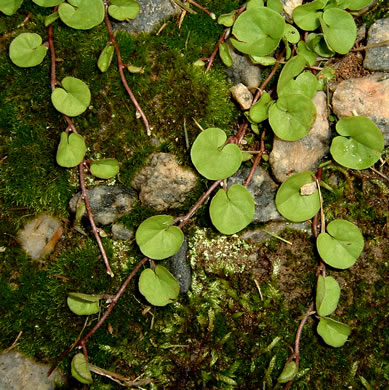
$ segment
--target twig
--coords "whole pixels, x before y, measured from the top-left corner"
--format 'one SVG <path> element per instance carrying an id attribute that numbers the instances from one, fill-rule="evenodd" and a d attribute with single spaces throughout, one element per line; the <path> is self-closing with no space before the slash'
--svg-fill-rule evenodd
<path id="1" fill-rule="evenodd" d="M 7 353 L 17 346 L 18 341 L 21 337 L 23 333 L 22 329 L 18 334 L 16 338 L 13 342 L 10 347 L 6 348 L 2 353 Z"/>
<path id="2" fill-rule="evenodd" d="M 193 0 L 187 0 L 187 2 L 193 5 L 199 9 L 204 12 L 208 15 L 214 20 L 216 19 L 216 15 L 213 13 Z"/>
<path id="3" fill-rule="evenodd" d="M 220 37 L 213 51 L 208 59 L 208 63 L 205 72 L 208 72 L 212 66 L 215 58 L 219 49 L 220 45 L 224 42 L 227 36 L 229 29 L 230 28 L 226 28 Z"/>
<path id="4" fill-rule="evenodd" d="M 356 52 L 361 51 L 372 48 L 380 47 L 385 46 L 389 46 L 389 40 L 386 40 L 376 43 L 361 47 L 356 48 L 351 50 L 351 52 Z"/>
<path id="5" fill-rule="evenodd" d="M 373 167 L 370 167 L 371 170 L 385 179 L 389 181 L 389 177 L 384 174 Z"/>

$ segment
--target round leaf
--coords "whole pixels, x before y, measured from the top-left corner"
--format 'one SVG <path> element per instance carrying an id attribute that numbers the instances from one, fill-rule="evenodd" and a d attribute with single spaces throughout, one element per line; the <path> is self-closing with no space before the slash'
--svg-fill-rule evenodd
<path id="1" fill-rule="evenodd" d="M 384 148 L 384 138 L 381 132 L 371 119 L 361 116 L 356 116 L 352 117 L 345 117 L 339 120 L 336 126 L 337 131 L 341 136 L 335 137 L 332 142 L 330 151 L 336 162 L 348 168 L 357 169 L 365 169 L 372 166 L 379 159 Z"/>
<path id="2" fill-rule="evenodd" d="M 243 186 L 239 184 L 232 185 L 227 192 L 221 188 L 213 198 L 210 205 L 210 214 L 211 220 L 215 227 L 223 234 L 233 234 L 241 230 L 251 223 L 253 219 L 255 211 L 255 203 L 253 198 L 249 191 Z"/>
<path id="3" fill-rule="evenodd" d="M 138 228 L 136 234 L 136 241 L 143 254 L 149 258 L 158 260 L 166 258 L 175 254 L 181 246 L 184 238 L 183 232 L 176 226 L 172 226 L 174 220 L 172 216 L 166 215 L 157 215 L 149 218 L 142 222 Z"/>
<path id="4" fill-rule="evenodd" d="M 86 360 L 84 354 L 80 353 L 77 353 L 73 358 L 71 364 L 71 370 L 72 376 L 82 383 L 87 384 L 91 384 L 93 381 L 90 370 L 89 370 L 87 361 Z"/>
<path id="5" fill-rule="evenodd" d="M 74 167 L 80 164 L 85 156 L 86 150 L 86 146 L 83 137 L 78 134 L 72 133 L 68 136 L 67 132 L 61 132 L 61 138 L 60 143 L 57 150 L 56 160 L 58 164 L 63 167 L 70 168 Z"/>
<path id="6" fill-rule="evenodd" d="M 302 138 L 308 134 L 316 118 L 316 109 L 311 99 L 308 98 L 300 94 L 284 94 L 269 108 L 269 122 L 275 134 L 280 138 L 287 141 L 295 141 Z"/>
<path id="7" fill-rule="evenodd" d="M 164 266 L 157 265 L 154 271 L 151 269 L 146 269 L 141 273 L 139 281 L 139 290 L 152 305 L 157 306 L 165 306 L 170 303 L 171 303 L 178 297 L 179 291 L 179 283 L 169 271 Z"/>
<path id="8" fill-rule="evenodd" d="M 305 171 L 296 174 L 287 179 L 280 187 L 276 196 L 276 205 L 279 212 L 286 218 L 294 222 L 302 222 L 312 218 L 320 209 L 320 203 L 319 194 L 317 190 L 310 195 L 301 195 L 300 188 L 306 184 L 309 184 L 313 182 L 313 173 L 309 171 Z"/>
<path id="9" fill-rule="evenodd" d="M 356 261 L 363 249 L 364 245 L 364 239 L 358 227 L 348 221 L 342 220 L 335 220 L 327 225 L 327 233 L 324 232 L 319 234 L 317 241 L 317 245 L 318 251 L 321 257 L 326 263 L 335 268 L 344 269 L 351 267 Z"/>
<path id="10" fill-rule="evenodd" d="M 139 13 L 140 9 L 138 2 L 135 0 L 111 0 L 108 8 L 108 12 L 110 16 L 117 20 L 121 21 L 135 19 Z"/>
<path id="11" fill-rule="evenodd" d="M 115 159 L 102 159 L 104 160 L 100 160 L 92 162 L 90 166 L 91 173 L 95 176 L 99 178 L 106 179 L 113 177 L 119 172 L 119 164 L 117 160 Z"/>
<path id="12" fill-rule="evenodd" d="M 228 67 L 232 66 L 233 62 L 233 61 L 229 46 L 225 43 L 221 43 L 219 47 L 219 53 L 220 57 L 225 65 Z"/>
<path id="13" fill-rule="evenodd" d="M 300 35 L 297 29 L 293 26 L 289 24 L 285 24 L 284 35 L 286 38 L 288 42 L 293 44 L 298 43 L 300 39 Z"/>
<path id="14" fill-rule="evenodd" d="M 68 295 L 67 302 L 69 309 L 74 313 L 78 315 L 89 315 L 94 314 L 99 312 L 99 300 L 102 298 L 99 296 L 94 296 L 86 294 L 80 293 L 69 293 Z"/>
<path id="15" fill-rule="evenodd" d="M 285 366 L 278 379 L 278 383 L 286 383 L 288 382 L 295 377 L 298 371 L 297 365 L 296 365 L 295 361 L 292 360 Z"/>
<path id="16" fill-rule="evenodd" d="M 258 102 L 257 102 L 253 105 L 251 107 L 249 111 L 249 116 L 252 122 L 259 123 L 263 121 L 268 118 L 268 113 L 269 107 L 273 102 L 270 95 L 265 91 L 264 91 L 261 96 L 261 97 Z"/>
<path id="17" fill-rule="evenodd" d="M 88 107 L 90 103 L 91 99 L 91 95 L 90 91 L 88 87 L 83 81 L 73 77 L 65 77 L 62 81 L 63 88 L 55 88 L 51 95 L 51 99 L 54 106 L 58 111 L 68 116 L 73 117 L 79 115 L 85 111 Z"/>
<path id="18" fill-rule="evenodd" d="M 23 0 L 2 0 L 0 3 L 0 12 L 3 12 L 5 15 L 10 16 L 16 13 L 17 11 L 20 7 L 23 2 Z"/>
<path id="19" fill-rule="evenodd" d="M 111 64 L 113 58 L 114 52 L 114 46 L 110 43 L 108 43 L 102 51 L 98 59 L 97 65 L 100 71 L 102 72 L 106 72 Z"/>
<path id="20" fill-rule="evenodd" d="M 316 300 L 316 308 L 319 315 L 323 317 L 329 315 L 335 311 L 340 297 L 340 288 L 338 282 L 332 277 L 324 277 L 319 275 L 317 283 Z"/>
<path id="21" fill-rule="evenodd" d="M 321 317 L 317 329 L 317 331 L 319 334 L 328 345 L 335 347 L 339 347 L 343 346 L 351 332 L 350 327 L 340 322 L 331 319 L 327 317 Z"/>
<path id="22" fill-rule="evenodd" d="M 58 5 L 64 1 L 65 0 L 33 0 L 33 2 L 42 7 L 54 7 Z"/>
<path id="23" fill-rule="evenodd" d="M 209 128 L 199 134 L 193 144 L 191 151 L 191 159 L 198 172 L 209 180 L 215 180 L 224 179 L 234 174 L 240 167 L 242 160 L 241 152 L 239 148 L 236 144 L 225 144 L 227 137 L 224 131 L 218 128 Z"/>
<path id="24" fill-rule="evenodd" d="M 37 34 L 33 33 L 22 33 L 15 38 L 11 43 L 9 49 L 9 55 L 12 62 L 16 65 L 20 67 L 32 67 L 37 65 L 41 63 L 45 56 L 47 51 L 47 47 L 43 46 L 41 37 Z"/>
<path id="25" fill-rule="evenodd" d="M 85 30 L 90 29 L 96 26 L 102 22 L 104 18 L 104 5 L 103 1 L 99 0 L 69 0 L 69 3 L 61 3 L 58 9 L 59 15 L 61 19 L 64 23 L 70 27 L 77 29 Z"/>
<path id="26" fill-rule="evenodd" d="M 316 29 L 320 26 L 320 17 L 323 12 L 316 12 L 322 9 L 327 1 L 325 0 L 315 0 L 315 1 L 299 6 L 294 9 L 293 15 L 293 19 L 297 26 L 306 31 L 312 31 Z"/>

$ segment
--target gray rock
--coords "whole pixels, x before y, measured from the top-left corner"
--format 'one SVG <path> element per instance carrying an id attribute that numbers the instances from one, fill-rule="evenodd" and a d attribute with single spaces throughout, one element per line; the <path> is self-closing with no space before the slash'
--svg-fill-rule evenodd
<path id="1" fill-rule="evenodd" d="M 127 241 L 133 238 L 134 234 L 134 230 L 126 228 L 124 224 L 118 223 L 116 223 L 112 225 L 112 230 L 111 228 L 113 239 Z"/>
<path id="2" fill-rule="evenodd" d="M 253 98 L 252 94 L 249 90 L 244 84 L 240 83 L 230 88 L 231 93 L 233 97 L 237 102 L 243 110 L 248 110 L 251 106 Z"/>
<path id="3" fill-rule="evenodd" d="M 364 67 L 370 70 L 378 71 L 382 71 L 389 72 L 389 45 L 388 45 L 378 47 L 370 48 L 366 50 L 366 54 L 364 62 Z M 367 46 L 384 41 L 389 40 L 389 18 L 385 18 L 376 21 L 370 28 L 368 34 Z"/>
<path id="4" fill-rule="evenodd" d="M 120 185 L 109 186 L 105 185 L 99 185 L 87 189 L 87 194 L 90 202 L 91 208 L 95 223 L 105 225 L 112 223 L 117 219 L 129 213 L 131 210 L 137 199 L 137 193 L 131 188 Z M 70 210 L 75 213 L 78 205 L 81 194 L 80 192 L 73 196 L 69 203 Z"/>
<path id="5" fill-rule="evenodd" d="M 26 224 L 23 229 L 18 232 L 18 241 L 26 252 L 34 259 L 42 258 L 51 252 L 62 235 L 63 231 L 62 225 L 59 219 L 43 213 Z"/>
<path id="6" fill-rule="evenodd" d="M 185 238 L 181 247 L 177 253 L 166 260 L 166 265 L 169 270 L 175 277 L 177 279 L 180 286 L 180 293 L 186 293 L 189 289 L 191 285 L 191 281 L 192 275 L 191 268 L 187 260 L 187 256 L 188 246 L 187 239 Z"/>
<path id="7" fill-rule="evenodd" d="M 316 121 L 307 136 L 297 141 L 284 141 L 275 136 L 273 146 L 270 156 L 270 162 L 273 175 L 279 182 L 283 182 L 290 176 L 296 173 L 308 170 L 315 170 L 319 164 L 323 156 L 328 152 L 330 135 L 331 135 L 327 118 L 327 109 L 326 96 L 324 92 L 319 91 L 313 99 L 317 112 Z"/>
<path id="8" fill-rule="evenodd" d="M 356 78 L 343 81 L 338 85 L 333 95 L 332 102 L 333 110 L 339 118 L 344 117 L 353 116 L 354 114 L 369 117 L 379 127 L 383 134 L 385 139 L 385 144 L 389 144 L 389 73 L 377 73 L 372 75 L 360 78 Z"/>
<path id="9" fill-rule="evenodd" d="M 170 208 L 176 208 L 182 205 L 185 200 L 186 194 L 192 190 L 197 185 L 197 177 L 191 169 L 182 167 L 178 163 L 174 155 L 167 153 L 153 153 L 147 165 L 138 172 L 132 183 L 133 187 L 139 191 L 139 197 L 142 203 L 159 211 L 166 210 Z"/>
<path id="10" fill-rule="evenodd" d="M 255 200 L 255 213 L 253 223 L 258 223 L 276 220 L 282 220 L 283 218 L 278 212 L 275 205 L 275 195 L 278 187 L 265 170 L 261 167 L 257 167 L 248 188 L 247 188 Z M 235 184 L 245 185 L 244 184 L 250 172 L 250 168 L 240 168 L 233 176 L 228 179 L 228 185 L 229 187 Z"/>
<path id="11" fill-rule="evenodd" d="M 18 352 L 13 351 L 4 354 L 0 354 L 0 390 L 55 390 L 56 384 L 60 385 L 65 383 L 65 378 L 57 369 L 52 373 L 50 377 L 47 377 L 47 373 L 49 369 L 49 365 L 38 363 L 26 357 Z"/>
<path id="12" fill-rule="evenodd" d="M 155 29 L 165 20 L 180 13 L 182 9 L 169 0 L 137 0 L 140 6 L 140 13 L 135 19 L 129 22 L 113 22 L 113 30 L 124 30 L 130 33 L 139 33 L 143 32 L 148 33 Z"/>

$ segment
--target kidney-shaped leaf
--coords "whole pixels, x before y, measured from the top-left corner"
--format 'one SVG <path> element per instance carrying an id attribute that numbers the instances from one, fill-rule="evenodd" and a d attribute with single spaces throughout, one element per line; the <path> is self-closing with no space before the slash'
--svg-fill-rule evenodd
<path id="1" fill-rule="evenodd" d="M 238 17 L 233 26 L 232 32 L 236 39 L 231 38 L 231 42 L 235 48 L 244 53 L 255 56 L 265 56 L 273 51 L 278 45 L 284 32 L 285 22 L 280 14 L 268 8 L 262 7 L 253 7 L 244 12 Z"/>
<path id="2" fill-rule="evenodd" d="M 99 178 L 106 179 L 113 177 L 119 172 L 119 164 L 117 160 L 115 159 L 102 159 L 104 160 L 100 160 L 92 162 L 90 166 L 91 173 L 95 176 Z"/>
<path id="3" fill-rule="evenodd" d="M 65 1 L 63 0 L 33 0 L 33 2 L 42 7 L 53 7 L 58 5 L 63 2 Z"/>
<path id="4" fill-rule="evenodd" d="M 322 13 L 317 11 L 322 10 L 327 2 L 326 0 L 315 0 L 315 1 L 299 6 L 294 9 L 293 15 L 293 19 L 297 26 L 306 31 L 312 31 L 316 29 L 320 26 L 320 17 Z"/>
<path id="5" fill-rule="evenodd" d="M 381 132 L 372 120 L 366 117 L 360 116 L 346 117 L 339 120 L 336 126 L 337 131 L 341 136 L 335 137 L 332 142 L 330 151 L 336 162 L 348 168 L 357 169 L 365 169 L 373 165 L 379 159 L 384 148 L 384 138 Z"/>
<path id="6" fill-rule="evenodd" d="M 269 108 L 273 101 L 271 98 L 270 94 L 269 94 L 265 91 L 264 91 L 261 96 L 261 97 L 258 102 L 257 102 L 253 105 L 251 107 L 249 111 L 249 116 L 252 122 L 259 123 L 263 121 L 268 118 L 268 114 Z"/>
<path id="7" fill-rule="evenodd" d="M 22 33 L 15 38 L 11 43 L 9 49 L 9 55 L 12 62 L 16 65 L 20 67 L 32 67 L 37 65 L 41 63 L 46 55 L 47 49 L 42 43 L 42 39 L 38 34 L 32 33 Z"/>
<path id="8" fill-rule="evenodd" d="M 77 353 L 73 358 L 71 364 L 71 370 L 72 376 L 80 382 L 86 384 L 91 384 L 93 381 L 90 370 L 89 371 L 88 364 L 83 353 Z"/>
<path id="9" fill-rule="evenodd" d="M 313 173 L 309 171 L 303 171 L 305 172 L 296 173 L 285 181 L 280 187 L 276 196 L 276 205 L 279 212 L 286 218 L 295 222 L 303 222 L 313 217 L 320 209 L 320 202 L 318 190 L 309 195 L 301 195 L 300 190 L 302 186 L 314 182 L 313 177 Z"/>
<path id="10" fill-rule="evenodd" d="M 277 378 L 278 383 L 286 383 L 288 382 L 295 377 L 298 371 L 298 368 L 295 361 L 292 360 L 285 366 L 278 379 Z"/>
<path id="11" fill-rule="evenodd" d="M 335 268 L 344 269 L 351 267 L 356 261 L 363 249 L 364 245 L 364 240 L 359 228 L 350 222 L 343 220 L 334 220 L 328 224 L 327 229 L 328 234 L 324 232 L 319 234 L 317 241 L 317 245 L 318 251 L 321 257 L 326 263 Z"/>
<path id="12" fill-rule="evenodd" d="M 191 160 L 199 173 L 208 179 L 215 180 L 224 179 L 234 174 L 240 167 L 242 160 L 242 156 L 239 147 L 235 144 L 225 144 L 227 137 L 224 131 L 218 128 L 209 128 L 199 134 L 193 144 L 191 151 Z"/>
<path id="13" fill-rule="evenodd" d="M 2 0 L 0 3 L 0 12 L 3 12 L 5 15 L 10 16 L 16 13 L 16 12 L 20 7 L 23 2 L 23 0 Z"/>
<path id="14" fill-rule="evenodd" d="M 340 296 L 340 288 L 338 282 L 332 276 L 326 277 L 319 275 L 317 283 L 316 300 L 316 308 L 319 315 L 323 317 L 329 315 L 334 312 L 337 306 Z"/>
<path id="15" fill-rule="evenodd" d="M 223 234 L 233 234 L 241 230 L 251 223 L 253 219 L 255 211 L 255 205 L 253 197 L 245 187 L 239 184 L 236 184 L 231 186 L 227 192 L 221 188 L 213 198 L 210 205 L 210 214 L 211 220 L 215 227 Z"/>
<path id="16" fill-rule="evenodd" d="M 91 94 L 89 89 L 87 85 L 82 80 L 72 77 L 65 77 L 62 81 L 63 88 L 55 88 L 51 95 L 51 99 L 54 106 L 58 111 L 68 116 L 73 117 L 79 115 L 85 111 L 89 105 L 91 100 Z"/>
<path id="17" fill-rule="evenodd" d="M 327 317 L 321 317 L 317 329 L 317 331 L 321 337 L 322 337 L 326 344 L 335 347 L 339 347 L 343 346 L 351 332 L 351 330 L 349 326 L 340 322 L 331 319 Z"/>
<path id="18" fill-rule="evenodd" d="M 269 110 L 269 122 L 275 134 L 280 138 L 287 141 L 295 141 L 302 138 L 308 134 L 316 118 L 316 109 L 311 99 L 301 94 L 285 94 L 280 97 L 275 104 L 272 105 Z"/>
<path id="19" fill-rule="evenodd" d="M 103 1 L 99 0 L 68 0 L 69 3 L 61 3 L 58 9 L 59 15 L 62 21 L 71 28 L 85 30 L 90 29 L 96 26 L 102 22 L 104 18 L 104 5 Z"/>
<path id="20" fill-rule="evenodd" d="M 143 271 L 140 276 L 139 283 L 139 290 L 152 305 L 157 306 L 165 306 L 170 303 L 172 303 L 177 297 L 179 293 L 179 283 L 169 271 L 164 266 L 157 265 L 154 271 L 150 268 Z"/>
<path id="21" fill-rule="evenodd" d="M 56 160 L 59 165 L 63 167 L 70 168 L 74 167 L 80 164 L 84 157 L 86 152 L 86 146 L 84 140 L 82 136 L 78 134 L 72 133 L 69 136 L 66 132 L 62 132 L 61 135 L 60 143 L 58 147 L 56 156 Z"/>
<path id="22" fill-rule="evenodd" d="M 138 2 L 135 0 L 111 0 L 108 8 L 108 12 L 110 16 L 117 20 L 121 21 L 135 19 L 139 13 L 140 9 Z"/>
<path id="23" fill-rule="evenodd" d="M 67 302 L 69 309 L 74 313 L 78 315 L 89 315 L 93 314 L 98 313 L 100 309 L 99 306 L 99 302 L 102 296 L 96 296 L 80 293 L 69 293 L 68 295 Z"/>
<path id="24" fill-rule="evenodd" d="M 144 255 L 152 259 L 158 260 L 166 258 L 175 254 L 181 246 L 184 238 L 183 232 L 176 226 L 172 226 L 174 220 L 172 216 L 168 215 L 157 215 L 159 216 L 154 216 L 147 219 L 141 223 L 136 232 L 136 241 L 141 250 Z"/>

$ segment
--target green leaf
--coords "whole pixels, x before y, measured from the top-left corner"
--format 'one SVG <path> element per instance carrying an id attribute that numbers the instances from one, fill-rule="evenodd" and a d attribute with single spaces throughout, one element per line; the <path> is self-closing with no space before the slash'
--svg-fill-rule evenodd
<path id="1" fill-rule="evenodd" d="M 233 26 L 232 32 L 236 39 L 231 38 L 231 43 L 235 48 L 244 53 L 255 56 L 265 56 L 275 50 L 279 43 L 284 32 L 285 21 L 280 14 L 270 9 L 262 7 L 252 7 L 254 8 L 249 8 L 238 17 Z"/>
<path id="2" fill-rule="evenodd" d="M 51 99 L 54 106 L 58 111 L 68 116 L 72 117 L 77 116 L 83 113 L 88 107 L 90 103 L 91 99 L 91 94 L 89 89 L 87 85 L 83 81 L 73 77 L 68 76 L 62 80 L 62 84 L 63 88 L 55 88 L 51 95 Z"/>
<path id="3" fill-rule="evenodd" d="M 58 9 L 59 15 L 62 21 L 67 25 L 75 29 L 85 30 L 90 29 L 96 26 L 102 22 L 104 18 L 104 5 L 103 1 L 99 0 L 68 0 L 69 3 L 61 3 Z"/>
<path id="4" fill-rule="evenodd" d="M 293 26 L 289 24 L 285 24 L 284 35 L 289 43 L 295 44 L 299 42 L 300 38 L 300 35 L 297 29 Z"/>
<path id="5" fill-rule="evenodd" d="M 295 8 L 293 14 L 293 19 L 297 26 L 306 31 L 312 31 L 317 29 L 320 25 L 320 17 L 322 13 L 318 11 L 323 9 L 327 2 L 327 0 L 316 0 L 307 4 L 301 5 Z"/>
<path id="6" fill-rule="evenodd" d="M 18 9 L 19 9 L 23 2 L 23 0 L 1 0 L 0 5 L 0 12 L 3 12 L 5 15 L 10 16 L 16 13 Z"/>
<path id="7" fill-rule="evenodd" d="M 113 46 L 110 41 L 104 48 L 100 54 L 99 58 L 98 59 L 97 65 L 100 71 L 104 73 L 108 70 L 110 65 L 111 65 L 114 53 L 114 46 Z"/>
<path id="8" fill-rule="evenodd" d="M 139 281 L 139 290 L 152 305 L 157 306 L 165 306 L 170 303 L 171 303 L 178 297 L 179 291 L 179 286 L 178 282 L 170 272 L 164 266 L 157 265 L 154 271 L 151 269 L 146 269 L 141 273 Z"/>
<path id="9" fill-rule="evenodd" d="M 341 54 L 345 54 L 349 52 L 355 43 L 357 32 L 356 26 L 353 17 L 347 12 L 337 8 L 332 8 L 325 11 L 321 17 L 320 20 L 324 35 L 324 39 L 329 47 L 336 52 Z"/>
<path id="10" fill-rule="evenodd" d="M 294 222 L 302 222 L 310 219 L 320 210 L 320 203 L 319 194 L 317 190 L 310 195 L 301 195 L 300 191 L 301 187 L 314 182 L 313 178 L 314 176 L 312 172 L 308 171 L 304 171 L 293 175 L 280 185 L 276 197 L 276 206 L 281 215 Z"/>
<path id="11" fill-rule="evenodd" d="M 267 0 L 266 6 L 270 9 L 274 10 L 276 12 L 281 13 L 283 10 L 283 5 L 281 1 L 282 0 Z"/>
<path id="12" fill-rule="evenodd" d="M 309 66 L 313 66 L 316 62 L 316 57 L 317 57 L 316 53 L 309 48 L 304 41 L 300 41 L 298 44 L 297 49 L 297 54 L 305 58 L 306 62 Z"/>
<path id="13" fill-rule="evenodd" d="M 183 232 L 176 226 L 172 226 L 174 220 L 172 216 L 168 215 L 157 215 L 149 218 L 142 222 L 138 228 L 136 234 L 136 241 L 142 253 L 149 258 L 157 260 L 163 259 L 173 255 L 178 251 L 182 244 L 184 237 Z"/>
<path id="14" fill-rule="evenodd" d="M 343 8 L 346 8 L 353 11 L 355 10 L 359 10 L 367 6 L 371 3 L 372 3 L 372 0 L 344 0 L 343 3 Z"/>
<path id="15" fill-rule="evenodd" d="M 77 353 L 73 358 L 71 364 L 71 370 L 72 376 L 80 382 L 86 384 L 91 384 L 93 381 L 90 370 L 89 371 L 88 364 L 83 353 Z"/>
<path id="16" fill-rule="evenodd" d="M 255 211 L 255 203 L 253 198 L 249 191 L 243 186 L 239 184 L 236 184 L 231 186 L 227 192 L 221 188 L 213 198 L 210 205 L 210 216 L 213 224 L 222 234 L 233 234 L 243 229 L 250 224 L 253 219 Z"/>
<path id="17" fill-rule="evenodd" d="M 221 43 L 219 47 L 219 52 L 220 58 L 221 58 L 223 63 L 228 67 L 232 66 L 233 62 L 232 56 L 228 44 L 224 43 Z"/>
<path id="18" fill-rule="evenodd" d="M 191 151 L 191 159 L 198 172 L 209 180 L 215 180 L 224 179 L 234 174 L 240 167 L 242 160 L 241 152 L 239 148 L 236 144 L 226 144 L 227 137 L 224 131 L 218 128 L 209 128 L 199 134 L 193 144 Z"/>
<path id="19" fill-rule="evenodd" d="M 287 94 L 300 94 L 305 96 L 310 99 L 311 99 L 315 96 L 316 92 L 319 88 L 319 84 L 316 78 L 311 71 L 306 71 L 302 73 L 294 80 L 293 79 L 288 82 L 282 90 L 280 96 Z"/>
<path id="20" fill-rule="evenodd" d="M 327 317 L 321 317 L 317 329 L 317 331 L 321 337 L 322 337 L 326 344 L 335 347 L 340 347 L 344 345 L 347 340 L 348 336 L 350 335 L 351 331 L 350 327 L 340 322 L 331 319 Z"/>
<path id="21" fill-rule="evenodd" d="M 42 7 L 55 7 L 65 1 L 63 0 L 33 0 L 33 2 Z"/>
<path id="22" fill-rule="evenodd" d="M 278 379 L 278 383 L 286 383 L 293 379 L 296 375 L 298 371 L 297 365 L 296 365 L 295 361 L 292 360 L 285 366 Z"/>
<path id="23" fill-rule="evenodd" d="M 381 132 L 372 120 L 366 117 L 360 116 L 346 117 L 339 120 L 336 126 L 337 132 L 341 135 L 334 138 L 331 145 L 330 151 L 335 161 L 348 168 L 357 169 L 365 169 L 371 167 L 374 163 L 378 161 L 384 149 L 384 138 Z"/>
<path id="24" fill-rule="evenodd" d="M 55 12 L 45 17 L 45 22 L 44 20 L 45 27 L 47 27 L 56 21 L 59 17 L 59 16 L 58 12 Z"/>
<path id="25" fill-rule="evenodd" d="M 248 1 L 246 8 L 247 11 L 251 11 L 251 10 L 256 8 L 260 8 L 264 7 L 264 0 L 252 0 Z"/>
<path id="26" fill-rule="evenodd" d="M 82 136 L 78 134 L 72 133 L 68 136 L 67 132 L 62 132 L 61 135 L 60 143 L 58 147 L 56 156 L 56 160 L 59 165 L 63 167 L 70 168 L 74 167 L 80 164 L 85 156 L 86 150 L 86 146 L 84 140 Z"/>
<path id="27" fill-rule="evenodd" d="M 273 101 L 270 95 L 265 91 L 264 91 L 261 96 L 261 97 L 258 102 L 257 102 L 253 105 L 251 107 L 249 111 L 249 116 L 252 122 L 259 123 L 263 121 L 268 118 L 268 114 L 269 108 Z"/>
<path id="28" fill-rule="evenodd" d="M 42 39 L 38 34 L 32 33 L 23 33 L 14 38 L 10 45 L 9 50 L 9 55 L 12 62 L 16 65 L 20 67 L 32 67 L 37 65 L 41 63 L 46 55 L 47 49 L 42 43 Z"/>
<path id="29" fill-rule="evenodd" d="M 90 166 L 91 173 L 95 176 L 102 179 L 107 179 L 115 176 L 119 171 L 119 164 L 117 160 L 112 158 L 110 159 L 105 159 L 92 162 Z"/>
<path id="30" fill-rule="evenodd" d="M 312 33 L 308 35 L 307 40 L 306 42 L 308 47 L 315 52 L 319 56 L 328 58 L 334 56 L 335 52 L 330 48 L 328 46 L 324 38 L 324 34 L 318 34 Z"/>
<path id="31" fill-rule="evenodd" d="M 316 108 L 312 101 L 312 100 L 301 94 L 284 94 L 269 108 L 269 122 L 275 134 L 281 139 L 289 141 L 295 141 L 302 138 L 308 134 L 316 118 Z"/>
<path id="32" fill-rule="evenodd" d="M 303 71 L 306 65 L 306 61 L 303 56 L 297 55 L 289 60 L 285 65 L 282 70 L 279 77 L 277 85 L 277 93 L 279 96 L 284 87 L 288 84 L 290 80 L 292 80 Z"/>
<path id="33" fill-rule="evenodd" d="M 323 317 L 329 315 L 335 311 L 340 297 L 340 288 L 338 282 L 334 278 L 330 276 L 326 277 L 319 275 L 317 283 L 316 300 L 316 308 L 319 315 Z"/>
<path id="34" fill-rule="evenodd" d="M 260 56 L 252 56 L 250 55 L 249 57 L 252 63 L 255 64 L 259 64 L 265 66 L 270 66 L 275 64 L 276 63 L 276 59 L 274 57 L 264 56 L 258 57 Z"/>
<path id="35" fill-rule="evenodd" d="M 351 267 L 356 261 L 363 249 L 364 245 L 364 240 L 359 228 L 350 222 L 337 219 L 328 224 L 327 228 L 327 232 L 320 233 L 317 239 L 317 248 L 320 255 L 324 262 L 333 267 L 341 269 L 345 269 Z"/>
<path id="36" fill-rule="evenodd" d="M 138 16 L 140 9 L 138 2 L 135 0 L 111 0 L 108 8 L 108 12 L 110 16 L 117 20 L 121 21 L 134 19 Z"/>
<path id="37" fill-rule="evenodd" d="M 74 313 L 78 315 L 89 315 L 93 314 L 98 313 L 100 309 L 99 306 L 99 302 L 102 296 L 96 296 L 80 293 L 68 293 L 67 303 L 70 310 Z"/>
<path id="38" fill-rule="evenodd" d="M 234 11 L 232 12 L 227 14 L 223 14 L 218 17 L 218 21 L 217 19 L 218 24 L 223 25 L 226 27 L 230 27 L 234 24 L 236 17 L 236 11 Z"/>

